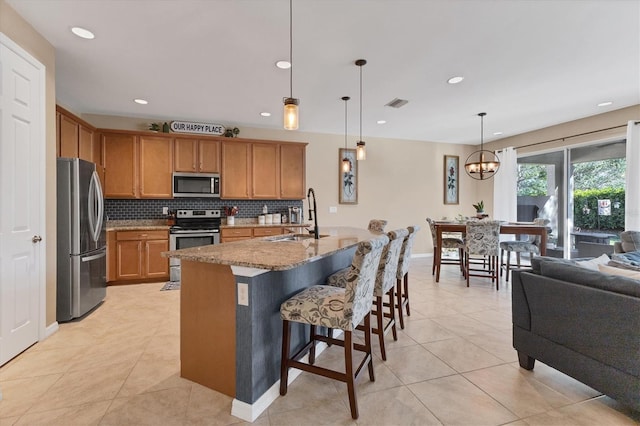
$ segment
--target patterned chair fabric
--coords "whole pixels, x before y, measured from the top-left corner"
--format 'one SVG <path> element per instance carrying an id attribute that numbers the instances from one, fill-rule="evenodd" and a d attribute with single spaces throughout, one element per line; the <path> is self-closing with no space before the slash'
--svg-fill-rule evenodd
<path id="1" fill-rule="evenodd" d="M 480 220 L 478 221 L 469 221 L 466 225 L 466 236 L 465 241 L 466 251 L 471 255 L 498 256 L 500 248 L 499 245 L 500 225 L 500 221 L 494 220 Z"/>
<path id="2" fill-rule="evenodd" d="M 410 260 L 412 248 L 416 233 L 420 230 L 420 226 L 416 225 L 407 227 L 409 234 L 404 240 L 403 245 L 401 250 L 400 259 L 397 272 L 397 280 L 402 279 L 408 273 L 410 265 Z"/>
<path id="3" fill-rule="evenodd" d="M 388 243 L 389 239 L 385 234 L 370 240 L 361 242 L 357 246 L 351 266 L 345 278 L 346 285 L 344 288 L 324 285 L 317 285 L 308 288 L 282 303 L 280 311 L 283 320 L 305 323 L 332 328 L 337 328 L 348 331 L 353 331 L 371 309 L 376 274 L 384 246 Z"/>
<path id="4" fill-rule="evenodd" d="M 380 232 L 384 232 L 384 228 L 385 228 L 387 224 L 386 220 L 377 219 L 373 219 L 372 221 L 371 219 L 368 225 L 368 229 L 369 231 Z"/>
<path id="5" fill-rule="evenodd" d="M 527 253 L 539 254 L 540 252 L 539 248 L 541 241 L 541 237 L 538 235 L 534 236 L 529 236 L 528 240 L 514 241 L 506 241 L 500 242 L 500 249 L 509 251 L 510 252 L 523 252 Z M 538 218 L 534 219 L 534 224 L 540 226 L 545 226 L 551 222 L 547 219 Z"/>
<path id="6" fill-rule="evenodd" d="M 453 248 L 457 249 L 460 248 L 464 248 L 464 243 L 463 239 L 459 238 L 449 237 L 444 237 L 443 235 L 442 242 L 442 248 Z M 437 248 L 437 232 L 435 226 L 435 222 L 430 218 L 426 219 L 429 224 L 430 229 L 432 237 L 432 241 L 434 249 L 434 252 Z"/>

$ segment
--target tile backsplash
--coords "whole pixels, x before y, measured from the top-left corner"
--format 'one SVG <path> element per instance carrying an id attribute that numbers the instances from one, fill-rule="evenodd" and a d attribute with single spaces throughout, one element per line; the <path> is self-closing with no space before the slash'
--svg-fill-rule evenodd
<path id="1" fill-rule="evenodd" d="M 262 213 L 265 204 L 269 213 L 275 213 L 288 214 L 288 206 L 303 208 L 304 204 L 302 200 L 229 200 L 194 198 L 181 198 L 177 199 L 105 199 L 105 211 L 109 220 L 160 219 L 167 217 L 162 214 L 163 207 L 167 207 L 171 210 L 182 209 L 221 209 L 224 218 L 224 206 L 237 206 L 239 210 L 237 218 L 254 218 Z"/>

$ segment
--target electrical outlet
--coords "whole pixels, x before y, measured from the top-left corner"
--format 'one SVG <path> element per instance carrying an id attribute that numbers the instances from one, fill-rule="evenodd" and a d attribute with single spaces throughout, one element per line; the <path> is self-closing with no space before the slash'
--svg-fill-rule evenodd
<path id="1" fill-rule="evenodd" d="M 329 209 L 329 213 L 337 213 L 337 207 L 335 206 L 330 206 Z"/>
<path id="2" fill-rule="evenodd" d="M 248 284 L 246 283 L 238 283 L 237 286 L 237 293 L 238 305 L 249 306 L 248 293 Z"/>
<path id="3" fill-rule="evenodd" d="M 168 207 L 163 207 L 162 210 L 162 214 L 164 215 L 168 215 Z"/>

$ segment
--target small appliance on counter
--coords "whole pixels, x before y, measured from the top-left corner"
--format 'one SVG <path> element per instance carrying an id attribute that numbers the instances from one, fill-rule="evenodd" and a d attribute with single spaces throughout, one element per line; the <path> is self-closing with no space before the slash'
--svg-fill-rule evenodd
<path id="1" fill-rule="evenodd" d="M 290 207 L 288 208 L 289 212 L 289 223 L 292 224 L 297 224 L 302 225 L 303 223 L 303 209 L 298 207 Z"/>

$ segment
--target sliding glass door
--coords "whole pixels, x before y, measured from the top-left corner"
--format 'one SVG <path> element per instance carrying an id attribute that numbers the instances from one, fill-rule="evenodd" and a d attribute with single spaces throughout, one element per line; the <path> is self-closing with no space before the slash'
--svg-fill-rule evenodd
<path id="1" fill-rule="evenodd" d="M 596 256 L 613 251 L 613 243 L 619 239 L 619 234 L 624 228 L 625 144 L 625 140 L 620 140 L 518 157 L 518 221 L 530 221 L 537 217 L 549 218 L 551 231 L 548 239 L 547 252 L 548 256 L 571 258 Z"/>

